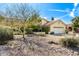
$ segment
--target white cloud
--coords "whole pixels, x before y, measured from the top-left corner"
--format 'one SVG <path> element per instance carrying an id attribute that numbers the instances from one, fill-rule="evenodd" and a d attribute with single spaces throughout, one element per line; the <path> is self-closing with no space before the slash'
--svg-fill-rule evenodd
<path id="1" fill-rule="evenodd" d="M 47 19 L 47 17 L 42 17 L 45 19 Z"/>
<path id="2" fill-rule="evenodd" d="M 59 20 L 59 18 L 54 18 L 54 20 Z"/>
<path id="3" fill-rule="evenodd" d="M 76 7 L 78 3 L 76 3 L 78 2 L 74 3 L 75 8 Z"/>
<path id="4" fill-rule="evenodd" d="M 72 12 L 69 13 L 71 14 L 68 14 L 72 17 L 75 17 L 73 10 Z"/>
<path id="5" fill-rule="evenodd" d="M 39 16 L 42 18 L 47 19 L 47 17 L 43 16 Z"/>
<path id="6" fill-rule="evenodd" d="M 72 10 L 69 15 L 72 17 L 75 17 L 74 13 L 78 4 L 78 0 L 74 0 L 74 8 Z"/>

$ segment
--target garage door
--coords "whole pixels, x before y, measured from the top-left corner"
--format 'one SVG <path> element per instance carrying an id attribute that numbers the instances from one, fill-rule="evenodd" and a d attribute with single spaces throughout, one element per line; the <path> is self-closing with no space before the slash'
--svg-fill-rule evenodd
<path id="1" fill-rule="evenodd" d="M 53 30 L 54 34 L 64 34 L 65 32 L 64 28 L 60 27 L 62 28 L 54 28 Z"/>

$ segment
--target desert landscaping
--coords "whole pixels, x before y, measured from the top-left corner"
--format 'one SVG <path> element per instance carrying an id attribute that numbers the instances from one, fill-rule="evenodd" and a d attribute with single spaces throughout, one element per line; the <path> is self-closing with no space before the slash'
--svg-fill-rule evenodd
<path id="1" fill-rule="evenodd" d="M 54 40 L 59 39 L 59 35 L 58 37 L 56 36 L 55 38 L 55 36 L 51 38 L 51 35 L 49 38 L 48 35 L 45 37 L 38 36 L 34 35 L 28 36 L 26 34 L 25 39 L 26 40 L 23 40 L 22 35 L 18 35 L 14 36 L 15 38 L 15 39 L 7 43 L 9 44 L 5 45 L 0 45 L 0 55 L 3 56 L 7 56 L 5 55 L 10 56 L 75 56 L 79 55 L 79 48 L 77 47 L 76 47 L 71 48 L 63 47 L 58 43 L 55 41 L 54 43 L 53 38 Z M 61 39 L 61 36 L 60 37 Z"/>
<path id="2" fill-rule="evenodd" d="M 50 22 L 49 19 L 45 18 L 46 17 L 41 17 L 40 12 L 36 9 L 35 9 L 31 6 L 30 6 L 27 4 L 10 4 L 8 7 L 6 4 L 5 13 L 4 11 L 0 11 L 0 56 L 79 56 L 79 16 L 75 16 L 70 19 L 70 22 L 72 23 L 66 24 L 62 19 L 54 18 L 52 15 Z M 73 14 L 72 15 L 73 17 Z"/>

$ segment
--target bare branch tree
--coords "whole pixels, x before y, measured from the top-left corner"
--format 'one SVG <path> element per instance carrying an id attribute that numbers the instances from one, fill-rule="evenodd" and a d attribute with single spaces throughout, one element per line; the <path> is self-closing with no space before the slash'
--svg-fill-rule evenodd
<path id="1" fill-rule="evenodd" d="M 23 38 L 25 39 L 24 35 L 25 37 L 25 23 L 28 19 L 29 20 L 30 17 L 34 15 L 34 19 L 37 17 L 39 17 L 38 13 L 36 13 L 36 10 L 35 10 L 30 6 L 27 4 L 23 4 L 19 3 L 21 4 L 14 4 L 12 7 L 12 5 L 6 9 L 6 11 L 7 17 L 12 18 L 11 20 L 13 20 L 13 17 L 15 19 L 21 19 L 23 22 L 23 30 L 24 28 L 23 33 Z"/>

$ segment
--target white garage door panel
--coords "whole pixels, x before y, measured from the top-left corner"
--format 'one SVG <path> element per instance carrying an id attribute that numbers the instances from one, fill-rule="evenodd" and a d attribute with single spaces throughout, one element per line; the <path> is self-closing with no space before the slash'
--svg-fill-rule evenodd
<path id="1" fill-rule="evenodd" d="M 60 34 L 65 33 L 64 28 L 54 28 L 53 31 L 55 34 Z"/>

